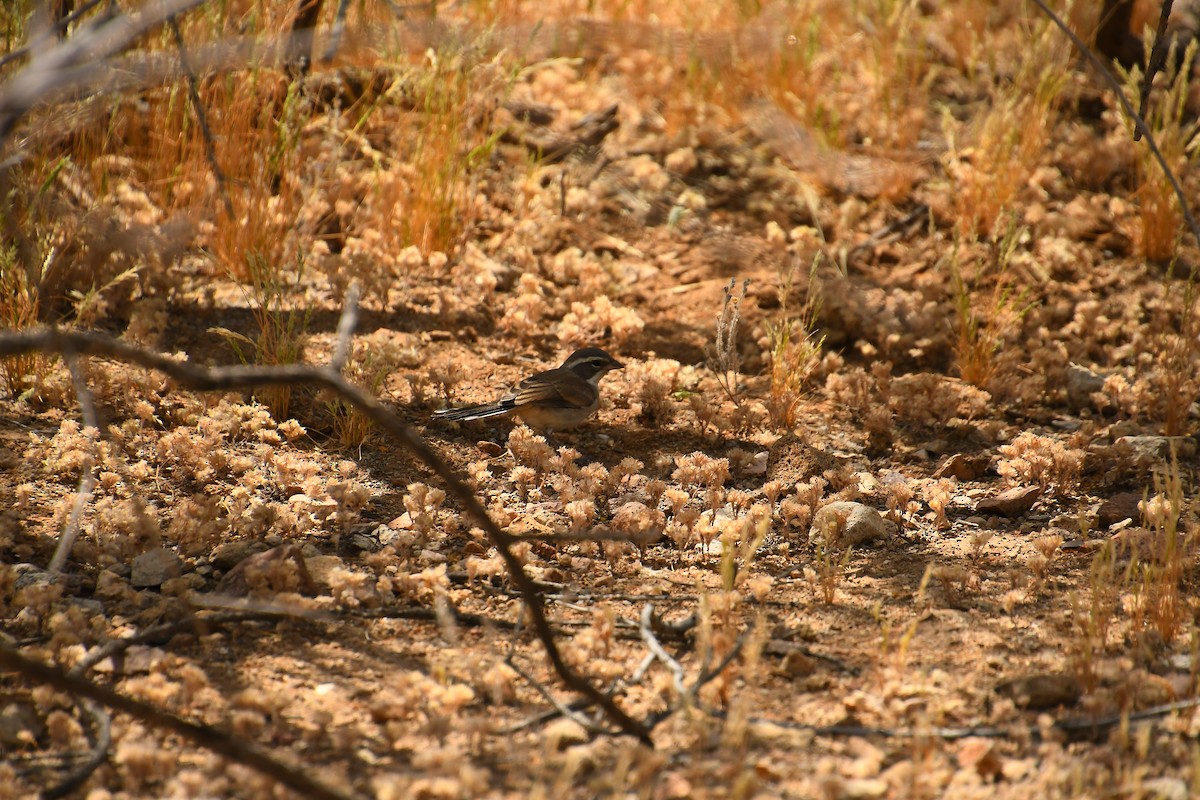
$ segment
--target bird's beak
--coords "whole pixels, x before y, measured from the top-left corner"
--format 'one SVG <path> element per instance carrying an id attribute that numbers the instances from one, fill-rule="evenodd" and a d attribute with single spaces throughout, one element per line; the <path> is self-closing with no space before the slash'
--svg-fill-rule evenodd
<path id="1" fill-rule="evenodd" d="M 612 362 L 611 369 L 623 369 L 626 365 L 614 358 L 613 357 Z"/>

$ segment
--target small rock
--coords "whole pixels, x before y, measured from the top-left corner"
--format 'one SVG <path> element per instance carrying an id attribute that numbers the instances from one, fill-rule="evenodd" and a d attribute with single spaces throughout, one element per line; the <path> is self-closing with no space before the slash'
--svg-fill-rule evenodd
<path id="1" fill-rule="evenodd" d="M 369 552 L 375 552 L 379 550 L 381 546 L 377 538 L 372 535 L 360 533 L 356 533 L 351 538 L 351 545 L 360 551 Z"/>
<path id="2" fill-rule="evenodd" d="M 995 687 L 996 693 L 1012 699 L 1019 708 L 1031 710 L 1045 710 L 1061 706 L 1073 706 L 1079 701 L 1082 692 L 1078 682 L 1074 677 L 1065 674 L 1039 673 L 1006 680 Z"/>
<path id="3" fill-rule="evenodd" d="M 944 461 L 933 474 L 935 478 L 953 477 L 963 481 L 975 480 L 984 474 L 990 464 L 990 458 L 986 456 L 969 456 L 959 453 L 951 456 Z"/>
<path id="4" fill-rule="evenodd" d="M 984 514 L 997 515 L 1010 518 L 1021 516 L 1029 511 L 1041 493 L 1041 488 L 1034 486 L 1029 487 L 1017 487 L 1006 491 L 994 497 L 981 499 L 976 506 L 976 511 Z"/>
<path id="5" fill-rule="evenodd" d="M 753 456 L 749 464 L 746 466 L 745 471 L 748 475 L 765 475 L 768 470 L 769 453 L 766 451 L 760 451 Z"/>
<path id="6" fill-rule="evenodd" d="M 1137 522 L 1142 517 L 1138 506 L 1142 498 L 1141 493 L 1125 492 L 1114 495 L 1103 501 L 1098 511 L 1098 523 L 1101 528 L 1108 528 L 1127 519 Z"/>
<path id="7" fill-rule="evenodd" d="M 802 652 L 793 650 L 785 655 L 781 662 L 779 669 L 780 674 L 792 678 L 806 678 L 816 672 L 817 667 L 814 659 Z"/>
<path id="8" fill-rule="evenodd" d="M 345 568 L 345 563 L 340 557 L 333 555 L 320 555 L 304 559 L 304 562 L 310 577 L 315 584 L 326 589 L 330 588 L 329 575 L 335 568 Z"/>
<path id="9" fill-rule="evenodd" d="M 160 587 L 165 581 L 179 576 L 181 569 L 181 561 L 178 555 L 172 551 L 165 548 L 155 548 L 139 555 L 133 560 L 131 570 L 131 584 L 136 588 Z"/>
<path id="10" fill-rule="evenodd" d="M 168 658 L 167 652 L 161 648 L 142 645 L 133 645 L 127 651 L 122 659 L 121 672 L 126 675 L 143 674 L 148 674 L 159 669 Z"/>
<path id="11" fill-rule="evenodd" d="M 426 548 L 422 549 L 418 557 L 422 563 L 431 564 L 435 564 L 446 563 L 447 557 L 438 551 Z"/>
<path id="12" fill-rule="evenodd" d="M 489 457 L 497 457 L 503 454 L 504 448 L 500 445 L 494 442 L 488 441 L 479 441 L 476 446 L 480 452 Z"/>
<path id="13" fill-rule="evenodd" d="M 257 540 L 243 540 L 223 543 L 214 548 L 210 555 L 211 562 L 218 570 L 227 571 L 248 557 L 257 553 L 263 552 L 268 549 L 266 544 Z"/>
<path id="14" fill-rule="evenodd" d="M 1136 670 L 1126 675 L 1124 690 L 1134 709 L 1145 709 L 1163 705 L 1173 702 L 1178 699 L 1174 688 L 1166 678 L 1140 670 Z"/>
<path id="15" fill-rule="evenodd" d="M 1089 408 L 1093 407 L 1092 395 L 1103 390 L 1105 379 L 1102 375 L 1072 362 L 1068 365 L 1065 378 L 1068 402 L 1071 407 L 1077 409 Z"/>
<path id="16" fill-rule="evenodd" d="M 857 502 L 839 501 L 824 505 L 815 515 L 809 534 L 809 540 L 826 539 L 829 545 L 838 547 L 857 546 L 873 541 L 886 538 L 891 535 L 895 525 L 885 520 L 875 509 Z"/>

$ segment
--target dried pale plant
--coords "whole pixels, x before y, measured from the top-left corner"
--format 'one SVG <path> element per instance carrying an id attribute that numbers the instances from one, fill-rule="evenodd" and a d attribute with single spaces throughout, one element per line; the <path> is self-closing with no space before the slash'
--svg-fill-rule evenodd
<path id="1" fill-rule="evenodd" d="M 740 408 L 743 402 L 739 386 L 741 358 L 737 342 L 739 328 L 741 320 L 741 308 L 750 281 L 746 278 L 739 287 L 735 278 L 724 289 L 724 302 L 716 324 L 714 344 L 708 348 L 708 363 L 727 398 Z"/>

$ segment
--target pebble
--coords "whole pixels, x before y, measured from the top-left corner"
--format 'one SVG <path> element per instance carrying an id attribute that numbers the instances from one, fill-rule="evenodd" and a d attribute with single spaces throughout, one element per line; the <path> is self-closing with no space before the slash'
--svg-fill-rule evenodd
<path id="1" fill-rule="evenodd" d="M 1017 487 L 1006 491 L 994 497 L 979 500 L 976 506 L 976 511 L 983 514 L 997 515 L 1010 518 L 1020 516 L 1028 512 L 1041 494 L 1040 487 L 1033 486 L 1029 487 Z"/>
<path id="2" fill-rule="evenodd" d="M 815 514 L 809 534 L 809 541 L 824 539 L 830 531 L 835 533 L 837 539 L 827 543 L 837 547 L 856 546 L 886 538 L 893 532 L 894 525 L 885 520 L 876 510 L 861 503 L 846 501 L 837 501 L 824 506 Z"/>
<path id="3" fill-rule="evenodd" d="M 1093 405 L 1092 394 L 1102 391 L 1105 380 L 1104 376 L 1092 370 L 1072 362 L 1067 366 L 1065 379 L 1068 402 L 1075 409 L 1091 408 Z"/>
<path id="4" fill-rule="evenodd" d="M 181 571 L 181 561 L 178 555 L 172 551 L 164 548 L 155 548 L 139 555 L 133 560 L 131 570 L 131 584 L 136 588 L 148 588 L 161 586 L 165 581 L 179 576 Z"/>
<path id="5" fill-rule="evenodd" d="M 333 555 L 319 555 L 305 559 L 305 566 L 313 582 L 324 589 L 330 589 L 329 576 L 334 569 L 345 568 L 345 563 L 340 557 Z"/>
<path id="6" fill-rule="evenodd" d="M 251 555 L 265 551 L 269 548 L 265 543 L 257 540 L 243 540 L 223 543 L 214 548 L 210 555 L 211 562 L 218 570 L 227 571 Z"/>
<path id="7" fill-rule="evenodd" d="M 982 476 L 990 465 L 990 459 L 987 455 L 979 456 L 967 456 L 959 452 L 947 458 L 938 468 L 933 475 L 937 478 L 952 477 L 962 481 L 975 480 Z"/>

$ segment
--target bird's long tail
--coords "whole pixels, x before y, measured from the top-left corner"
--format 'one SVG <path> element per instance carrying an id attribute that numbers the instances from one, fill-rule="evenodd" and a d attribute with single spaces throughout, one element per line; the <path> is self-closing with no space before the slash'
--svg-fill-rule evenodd
<path id="1" fill-rule="evenodd" d="M 487 418 L 502 415 L 511 411 L 515 404 L 510 401 L 500 401 L 491 403 L 439 410 L 434 413 L 435 418 L 454 421 L 467 421 Z"/>

